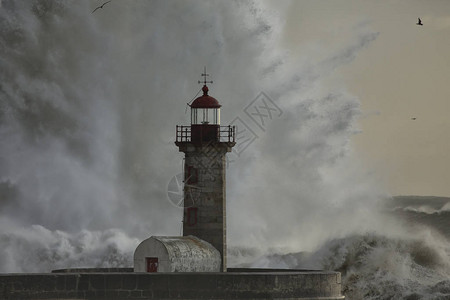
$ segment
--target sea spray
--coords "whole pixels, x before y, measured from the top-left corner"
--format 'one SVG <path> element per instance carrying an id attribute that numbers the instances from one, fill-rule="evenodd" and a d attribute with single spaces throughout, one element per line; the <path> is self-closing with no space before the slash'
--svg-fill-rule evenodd
<path id="1" fill-rule="evenodd" d="M 420 203 L 413 197 L 402 197 L 413 201 L 401 201 L 403 206 L 399 206 L 399 202 L 392 199 L 388 200 L 385 208 L 395 205 L 398 209 L 393 213 L 387 210 L 384 216 L 386 222 L 390 223 L 391 230 L 383 230 L 350 235 L 343 238 L 329 240 L 310 252 L 287 252 L 283 249 L 270 253 L 262 253 L 256 249 L 234 249 L 228 252 L 234 256 L 231 260 L 239 266 L 264 268 L 315 269 L 335 270 L 341 272 L 342 276 L 343 293 L 350 299 L 448 299 L 450 295 L 450 246 L 448 226 L 446 232 L 442 233 L 441 220 L 436 212 L 433 219 L 422 220 L 419 214 L 426 214 L 417 212 L 415 216 L 410 215 L 406 217 L 402 214 L 402 209 L 411 206 L 428 204 L 432 207 L 449 198 L 436 200 L 443 201 L 433 201 L 433 197 L 422 197 Z M 392 219 L 400 223 L 391 223 Z"/>
<path id="2" fill-rule="evenodd" d="M 137 239 L 141 240 L 151 235 L 178 235 L 183 212 L 169 203 L 165 189 L 171 178 L 181 172 L 181 156 L 174 145 L 175 125 L 189 122 L 184 105 L 198 92 L 197 79 L 206 64 L 214 82 L 209 92 L 223 104 L 222 125 L 240 116 L 259 138 L 229 165 L 227 183 L 229 241 L 231 245 L 256 245 L 266 252 L 278 247 L 308 251 L 315 249 L 333 237 L 344 237 L 362 229 L 382 226 L 383 221 L 373 210 L 382 191 L 367 171 L 362 168 L 349 143 L 352 136 L 359 132 L 356 122 L 360 113 L 359 101 L 342 87 L 329 87 L 323 82 L 341 66 L 351 63 L 358 53 L 375 41 L 378 35 L 366 24 L 347 27 L 348 39 L 321 51 L 321 55 L 291 54 L 282 47 L 280 38 L 283 28 L 283 11 L 274 14 L 263 2 L 184 1 L 112 2 L 93 14 L 94 3 L 83 1 L 2 1 L 0 12 L 0 202 L 0 245 L 5 254 L 0 271 L 46 271 L 50 268 L 98 266 L 125 265 L 129 261 Z M 260 130 L 247 117 L 245 109 L 263 91 L 284 113 Z M 77 245 L 77 240 L 90 235 L 99 236 L 92 249 Z M 26 248 L 32 251 L 22 260 Z M 128 246 L 118 247 L 125 240 Z"/>
<path id="3" fill-rule="evenodd" d="M 58 230 L 51 231 L 39 225 L 35 225 L 25 228 L 17 228 L 0 234 L 0 243 L 2 247 L 0 251 L 0 263 L 3 272 L 49 272 L 56 269 L 83 267 L 91 268 L 100 267 L 128 267 L 132 266 L 132 255 L 135 248 L 137 247 L 139 240 L 135 238 L 130 238 L 123 232 L 116 229 L 112 229 L 101 231 L 84 230 L 74 233 L 70 233 Z"/>

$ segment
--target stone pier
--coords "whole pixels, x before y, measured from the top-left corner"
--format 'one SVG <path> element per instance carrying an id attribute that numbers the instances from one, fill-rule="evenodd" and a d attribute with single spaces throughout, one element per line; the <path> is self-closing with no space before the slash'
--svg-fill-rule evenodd
<path id="1" fill-rule="evenodd" d="M 341 294 L 341 276 L 339 272 L 287 270 L 229 269 L 228 272 L 206 273 L 143 273 L 121 272 L 88 273 L 88 269 L 84 269 L 84 273 L 74 273 L 69 270 L 60 273 L 42 274 L 0 274 L 0 299 L 4 300 L 41 299 L 93 300 L 164 299 L 304 299 L 345 299 Z"/>

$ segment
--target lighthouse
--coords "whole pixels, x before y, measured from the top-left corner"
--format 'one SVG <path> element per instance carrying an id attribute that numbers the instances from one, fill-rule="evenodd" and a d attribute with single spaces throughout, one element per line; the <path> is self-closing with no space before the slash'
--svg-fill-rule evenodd
<path id="1" fill-rule="evenodd" d="M 221 106 L 217 99 L 209 95 L 209 90 L 207 83 L 213 82 L 205 80 L 208 75 L 205 69 L 204 77 L 202 90 L 203 95 L 195 99 L 190 105 L 191 124 L 188 126 L 176 125 L 176 144 L 181 152 L 185 153 L 184 164 L 184 203 L 183 226 L 183 236 L 194 236 L 208 242 L 219 251 L 222 261 L 221 269 L 225 272 L 227 267 L 226 260 L 226 153 L 231 152 L 235 142 L 235 126 L 220 126 L 220 112 Z"/>
<path id="2" fill-rule="evenodd" d="M 209 95 L 205 70 L 202 90 L 203 94 L 191 103 L 191 124 L 187 126 L 176 126 L 176 144 L 181 152 L 185 153 L 184 166 L 184 195 L 183 236 L 151 236 L 140 243 L 135 250 L 133 257 L 134 264 L 133 268 L 81 268 L 53 270 L 51 274 L 0 274 L 0 299 L 106 299 L 116 300 L 131 299 L 270 299 L 316 299 L 329 300 L 346 299 L 341 293 L 342 280 L 339 272 L 286 269 L 227 268 L 226 249 L 226 155 L 235 145 L 235 126 L 220 126 L 220 110 L 221 106 L 217 100 Z"/>

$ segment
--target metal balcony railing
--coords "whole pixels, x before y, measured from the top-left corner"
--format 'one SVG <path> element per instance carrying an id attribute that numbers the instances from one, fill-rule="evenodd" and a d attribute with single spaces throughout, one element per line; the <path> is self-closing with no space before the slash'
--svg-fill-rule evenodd
<path id="1" fill-rule="evenodd" d="M 235 126 L 227 125 L 229 126 L 216 126 L 218 127 L 217 134 L 217 140 L 215 141 L 222 142 L 235 142 L 236 129 Z M 177 125 L 176 128 L 176 142 L 192 142 L 192 128 L 191 126 L 187 126 Z"/>
<path id="2" fill-rule="evenodd" d="M 191 126 L 183 126 L 177 125 L 176 128 L 176 142 L 190 142 L 191 140 Z"/>

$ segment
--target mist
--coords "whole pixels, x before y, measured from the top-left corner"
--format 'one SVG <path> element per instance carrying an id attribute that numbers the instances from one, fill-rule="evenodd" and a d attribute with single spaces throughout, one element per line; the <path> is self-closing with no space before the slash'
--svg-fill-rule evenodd
<path id="1" fill-rule="evenodd" d="M 167 198 L 167 186 L 172 177 L 181 172 L 182 155 L 174 144 L 176 125 L 189 125 L 186 105 L 201 88 L 197 83 L 205 65 L 214 82 L 210 87 L 210 94 L 222 104 L 222 125 L 239 122 L 252 130 L 254 139 L 244 150 L 229 154 L 230 162 L 227 171 L 227 196 L 228 242 L 231 247 L 257 247 L 264 251 L 313 251 L 331 239 L 358 232 L 382 230 L 388 226 L 376 212 L 378 200 L 386 196 L 382 187 L 352 149 L 351 137 L 359 132 L 357 121 L 361 114 L 359 100 L 347 92 L 345 86 L 328 83 L 329 77 L 336 69 L 351 63 L 358 53 L 376 41 L 378 34 L 365 23 L 348 28 L 346 39 L 314 56 L 288 53 L 280 38 L 288 5 L 276 12 L 266 2 L 212 1 L 112 1 L 92 14 L 98 3 L 93 1 L 3 1 L 0 10 L 0 256 L 0 272 L 42 272 L 64 267 L 130 266 L 132 254 L 139 241 L 153 235 L 180 235 L 182 212 Z M 249 116 L 261 93 L 279 110 L 262 124 Z"/>

